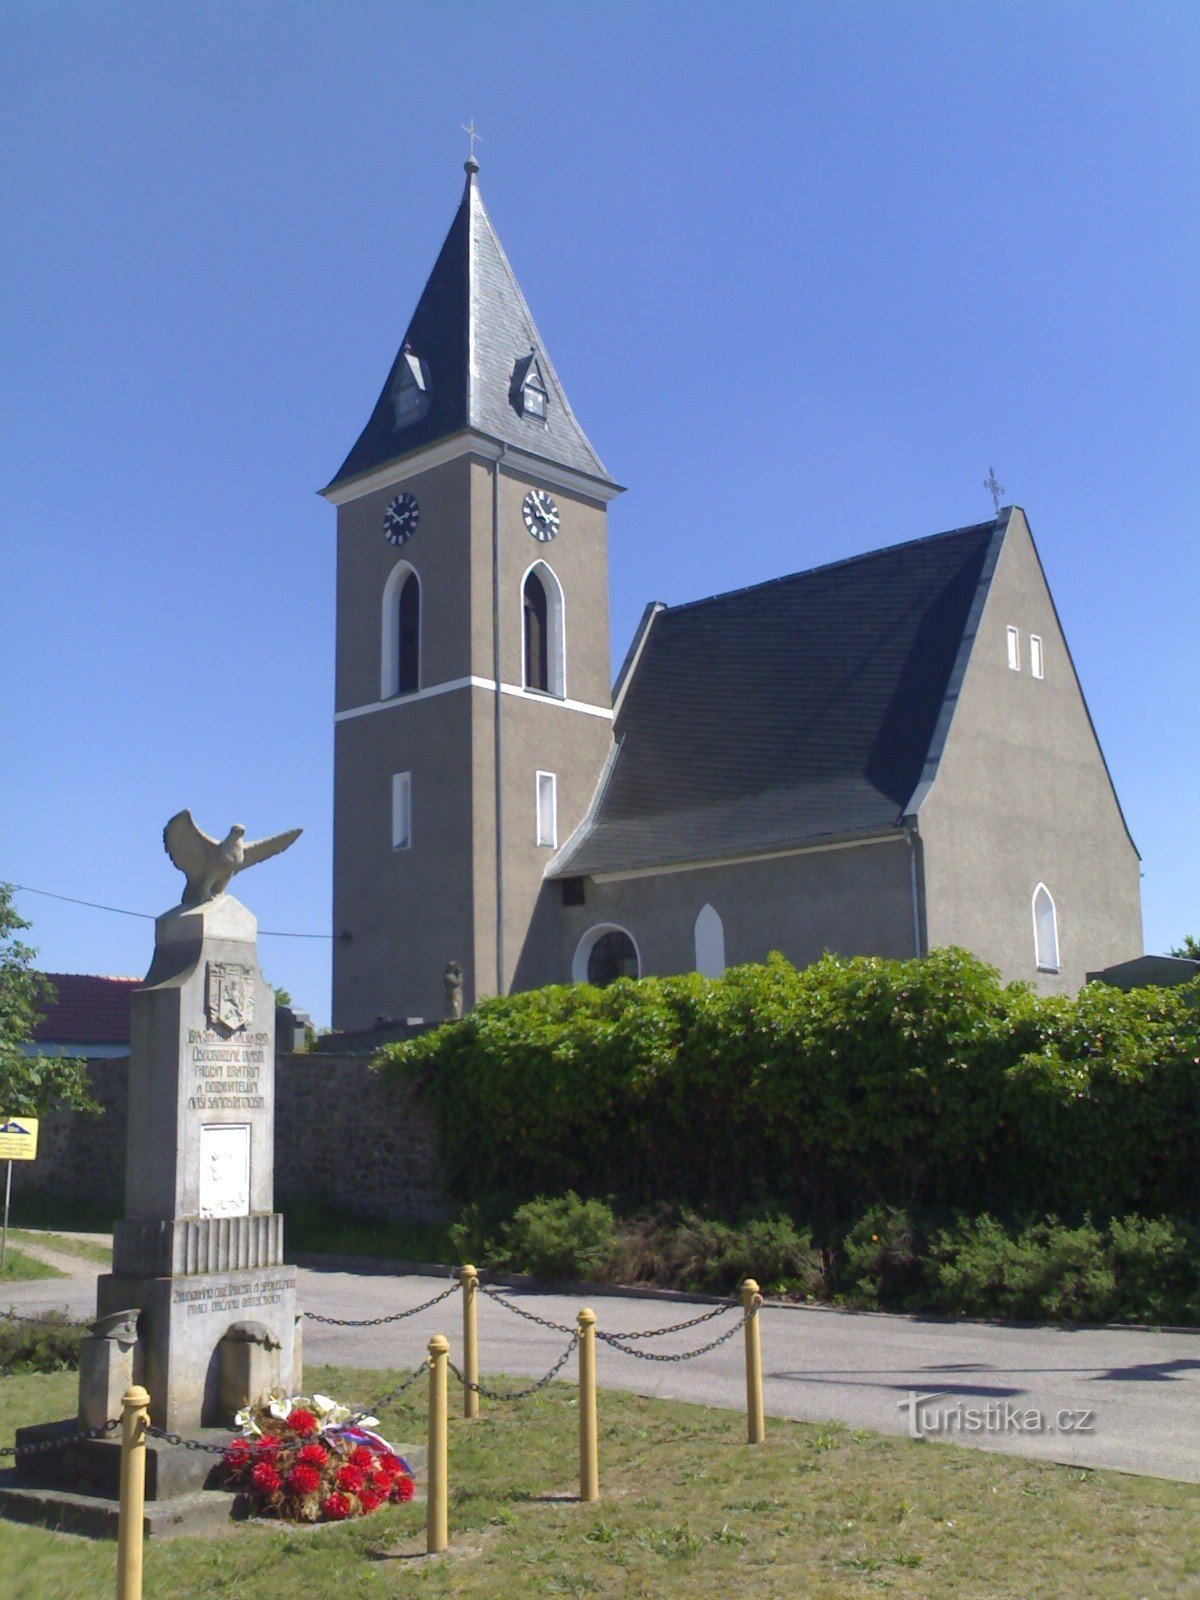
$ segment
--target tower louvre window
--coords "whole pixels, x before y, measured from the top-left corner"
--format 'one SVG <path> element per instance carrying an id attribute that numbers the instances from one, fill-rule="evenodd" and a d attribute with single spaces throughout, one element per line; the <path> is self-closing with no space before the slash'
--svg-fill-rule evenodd
<path id="1" fill-rule="evenodd" d="M 411 772 L 395 773 L 392 778 L 392 839 L 393 849 L 408 849 L 411 845 L 411 825 L 412 777 Z"/>
<path id="2" fill-rule="evenodd" d="M 549 620 L 546 590 L 535 570 L 527 575 L 524 587 L 525 665 L 525 688 L 549 692 Z"/>
<path id="3" fill-rule="evenodd" d="M 419 687 L 420 585 L 416 573 L 412 571 L 406 579 L 400 592 L 398 612 L 398 630 L 397 693 L 404 694 L 416 691 Z"/>
<path id="4" fill-rule="evenodd" d="M 544 422 L 548 412 L 548 389 L 535 353 L 531 348 L 528 355 L 519 359 L 514 366 L 509 393 L 510 402 L 519 415 Z"/>

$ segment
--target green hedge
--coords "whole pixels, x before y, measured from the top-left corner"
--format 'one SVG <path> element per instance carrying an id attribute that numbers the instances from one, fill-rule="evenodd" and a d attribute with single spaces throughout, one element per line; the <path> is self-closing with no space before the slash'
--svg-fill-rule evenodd
<path id="1" fill-rule="evenodd" d="M 1129 992 L 1089 984 L 1076 999 L 1036 997 L 1025 985 L 1002 986 L 995 972 L 965 951 L 949 949 L 909 962 L 828 957 L 799 971 L 778 955 L 711 980 L 695 975 L 549 988 L 483 1002 L 463 1020 L 382 1052 L 384 1070 L 415 1078 L 438 1115 L 447 1185 L 462 1200 L 578 1192 L 634 1205 L 668 1199 L 723 1211 L 774 1202 L 820 1229 L 883 1204 L 934 1214 L 1060 1215 L 1195 1214 L 1200 1163 L 1200 1017 L 1195 986 Z"/>

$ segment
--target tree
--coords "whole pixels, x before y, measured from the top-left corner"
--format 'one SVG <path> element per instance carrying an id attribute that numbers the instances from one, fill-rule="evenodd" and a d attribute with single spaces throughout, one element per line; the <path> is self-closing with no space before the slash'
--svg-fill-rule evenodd
<path id="1" fill-rule="evenodd" d="M 32 965 L 37 952 L 18 937 L 29 927 L 12 906 L 12 885 L 0 883 L 0 1114 L 36 1116 L 56 1107 L 95 1113 L 101 1109 L 91 1096 L 86 1063 L 82 1059 L 28 1054 L 22 1047 L 28 1045 L 45 1006 L 54 1002 L 54 988 Z"/>
<path id="2" fill-rule="evenodd" d="M 1192 935 L 1187 935 L 1180 946 L 1174 948 L 1169 952 L 1172 956 L 1185 958 L 1195 961 L 1200 961 L 1200 939 Z"/>

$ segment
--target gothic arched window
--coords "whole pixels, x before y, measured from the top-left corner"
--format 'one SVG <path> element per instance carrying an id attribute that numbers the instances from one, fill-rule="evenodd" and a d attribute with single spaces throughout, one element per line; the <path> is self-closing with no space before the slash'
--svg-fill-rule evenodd
<path id="1" fill-rule="evenodd" d="M 548 636 L 549 610 L 545 588 L 536 570 L 531 570 L 525 580 L 523 597 L 525 660 L 524 676 L 526 688 L 549 692 L 549 640 Z"/>
<path id="2" fill-rule="evenodd" d="M 382 699 L 415 692 L 420 686 L 421 638 L 421 586 L 419 576 L 409 562 L 401 560 L 391 572 L 383 590 L 381 628 L 381 671 L 380 694 Z"/>
<path id="3" fill-rule="evenodd" d="M 1039 883 L 1033 897 L 1033 913 L 1036 967 L 1041 971 L 1056 972 L 1060 970 L 1060 965 L 1056 909 L 1054 901 L 1044 883 Z"/>

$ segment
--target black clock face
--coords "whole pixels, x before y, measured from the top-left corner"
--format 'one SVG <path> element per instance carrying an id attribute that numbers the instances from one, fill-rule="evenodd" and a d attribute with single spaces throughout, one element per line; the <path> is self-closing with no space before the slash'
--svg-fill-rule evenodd
<path id="1" fill-rule="evenodd" d="M 391 544 L 399 546 L 406 542 L 416 530 L 419 519 L 419 505 L 415 496 L 406 492 L 393 499 L 388 505 L 384 515 L 383 524 L 385 536 Z"/>
<path id="2" fill-rule="evenodd" d="M 559 511 L 549 492 L 535 489 L 529 491 L 523 501 L 523 515 L 526 526 L 531 535 L 542 543 L 552 540 L 559 530 Z"/>

